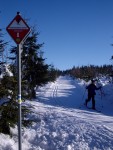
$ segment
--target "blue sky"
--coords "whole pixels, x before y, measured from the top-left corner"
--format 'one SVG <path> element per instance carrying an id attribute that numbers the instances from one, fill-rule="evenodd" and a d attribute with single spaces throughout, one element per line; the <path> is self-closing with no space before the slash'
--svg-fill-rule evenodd
<path id="1" fill-rule="evenodd" d="M 8 25 L 16 15 L 17 11 L 20 11 L 23 18 L 28 18 L 30 19 L 28 23 L 30 26 L 35 25 L 39 34 L 40 32 L 39 39 L 39 43 L 45 43 L 42 49 L 44 52 L 44 57 L 48 59 L 45 61 L 49 64 L 53 64 L 57 68 L 63 70 L 72 68 L 73 66 L 92 65 L 99 65 L 110 64 L 112 63 L 110 59 L 113 54 L 113 48 L 111 45 L 113 42 L 113 0 L 10 0 L 12 1 L 3 0 L 0 4 L 0 26 L 5 34 L 4 36 L 5 40 L 10 41 L 10 45 L 15 44 L 11 38 L 5 30 Z"/>

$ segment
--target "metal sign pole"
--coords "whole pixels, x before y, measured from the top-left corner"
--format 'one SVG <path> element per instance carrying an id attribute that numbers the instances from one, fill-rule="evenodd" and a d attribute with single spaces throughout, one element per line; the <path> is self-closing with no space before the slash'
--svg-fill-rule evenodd
<path id="1" fill-rule="evenodd" d="M 7 27 L 6 29 L 7 31 L 16 43 L 17 45 L 17 61 L 18 67 L 17 65 L 18 73 L 18 113 L 19 111 L 18 118 L 18 140 L 19 150 L 22 150 L 22 139 L 21 126 L 22 122 L 21 119 L 22 121 L 21 117 L 22 119 L 21 114 L 21 46 L 24 45 L 19 43 L 22 43 L 24 41 L 30 32 L 30 28 L 21 16 L 19 12 L 17 12 L 17 15 L 15 17 Z"/>
<path id="2" fill-rule="evenodd" d="M 19 43 L 17 46 L 17 62 L 18 76 L 18 114 L 19 112 L 18 117 L 18 144 L 19 150 L 22 150 L 22 140 L 21 125 L 21 46 Z"/>

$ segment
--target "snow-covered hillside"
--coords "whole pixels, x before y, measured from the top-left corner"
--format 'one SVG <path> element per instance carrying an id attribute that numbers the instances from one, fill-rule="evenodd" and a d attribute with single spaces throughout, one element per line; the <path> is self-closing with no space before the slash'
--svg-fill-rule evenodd
<path id="1" fill-rule="evenodd" d="M 64 76 L 65 77 L 59 77 L 54 83 L 50 83 L 43 87 L 37 89 L 37 100 L 33 101 L 27 101 L 24 105 L 32 106 L 33 112 L 32 114 L 29 114 L 29 117 L 33 119 L 34 121 L 33 125 L 29 128 L 23 128 L 22 133 L 22 146 L 23 150 L 113 150 L 113 91 L 113 84 L 109 83 L 108 79 L 104 77 L 99 81 L 103 85 L 102 92 L 98 91 L 96 93 L 96 108 L 102 112 L 98 112 L 94 110 L 88 109 L 83 105 L 85 100 L 87 96 L 87 92 L 85 89 L 86 83 L 82 80 L 73 80 L 72 78 Z M 17 129 L 12 129 L 13 137 L 11 138 L 8 136 L 0 134 L 0 150 L 18 150 Z M 91 104 L 89 102 L 89 107 Z"/>

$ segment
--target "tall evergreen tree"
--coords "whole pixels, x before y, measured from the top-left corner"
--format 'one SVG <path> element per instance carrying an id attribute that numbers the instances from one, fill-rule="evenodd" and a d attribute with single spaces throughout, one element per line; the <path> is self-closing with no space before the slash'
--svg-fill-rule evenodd
<path id="1" fill-rule="evenodd" d="M 7 134 L 10 134 L 10 127 L 14 127 L 17 124 L 18 120 L 18 105 L 16 100 L 17 94 L 17 74 L 15 64 L 11 64 L 9 68 L 5 68 L 8 65 L 4 65 L 4 68 L 6 70 L 10 68 L 13 73 L 13 76 L 10 76 L 10 74 L 4 71 L 2 78 L 0 78 L 0 115 L 0 132 Z M 29 111 L 28 108 L 22 106 L 22 122 L 24 125 L 28 125 L 30 123 L 28 120 L 28 123 L 26 122 L 25 117 L 27 114 L 25 113 Z M 4 42 L 1 38 L 3 36 L 0 36 L 0 55 L 1 54 L 5 48 L 4 48 L 7 43 Z M 0 63 L 0 68 L 4 62 L 3 62 L 1 58 Z M 14 57 L 13 55 L 13 59 L 15 59 Z M 1 71 L 3 74 L 2 70 Z"/>
<path id="2" fill-rule="evenodd" d="M 0 70 L 3 75 L 0 79 L 0 105 L 1 103 L 0 108 L 0 132 L 5 133 L 9 133 L 10 131 L 9 126 L 9 122 L 11 126 L 12 124 L 11 118 L 13 118 L 12 114 L 11 114 L 13 111 L 11 107 L 14 103 L 14 107 L 15 106 L 14 102 L 10 101 L 10 98 L 12 101 L 13 97 L 11 96 L 12 94 L 11 88 L 9 87 L 14 87 L 12 80 L 13 80 L 11 76 L 11 80 L 10 81 L 7 73 L 6 70 L 5 72 L 6 68 L 5 69 L 6 65 L 4 65 L 4 71 L 3 68 L 3 64 L 5 63 L 2 58 L 3 57 L 3 53 L 5 49 L 5 47 L 7 43 L 8 42 L 4 42 L 3 37 L 2 31 L 0 28 Z M 12 92 L 14 93 L 16 92 L 14 91 Z M 15 114 L 14 112 L 13 115 Z"/>
<path id="3" fill-rule="evenodd" d="M 39 49 L 44 45 L 42 44 L 37 44 L 37 39 L 39 34 L 33 29 L 30 36 L 28 37 L 23 46 L 22 57 L 22 80 L 26 82 L 26 92 L 30 98 L 36 98 L 36 96 L 35 89 L 37 85 L 41 85 L 47 83 L 48 79 L 48 71 L 49 65 L 45 64 L 45 59 L 43 57 L 43 52 Z"/>
<path id="4" fill-rule="evenodd" d="M 23 97 L 33 99 L 31 98 L 36 98 L 36 94 L 35 91 L 36 87 L 44 84 L 51 80 L 50 77 L 50 68 L 51 66 L 45 63 L 45 59 L 43 57 L 43 52 L 41 50 L 42 45 L 43 47 L 43 42 L 42 44 L 38 44 L 38 36 L 39 34 L 33 29 L 31 33 L 24 43 L 23 46 L 21 55 L 22 73 L 22 83 L 23 81 L 22 87 Z M 10 53 L 13 54 L 10 58 L 10 59 L 14 60 L 14 64 L 12 66 L 13 71 L 15 72 L 16 57 L 14 57 L 14 53 L 15 55 L 17 50 L 16 47 L 12 47 Z"/>

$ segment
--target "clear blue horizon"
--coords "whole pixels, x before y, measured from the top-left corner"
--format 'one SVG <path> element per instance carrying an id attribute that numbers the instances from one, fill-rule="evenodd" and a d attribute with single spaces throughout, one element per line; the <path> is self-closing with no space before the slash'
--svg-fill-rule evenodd
<path id="1" fill-rule="evenodd" d="M 11 38 L 6 31 L 6 28 L 8 25 L 16 15 L 17 11 L 19 11 L 23 18 L 29 18 L 28 24 L 31 26 L 35 26 L 37 30 L 40 34 L 39 33 L 38 43 L 45 43 L 42 49 L 44 53 L 44 58 L 47 58 L 46 63 L 54 65 L 56 69 L 64 70 L 72 68 L 73 66 L 92 65 L 97 65 L 112 64 L 112 61 L 110 59 L 113 54 L 113 46 L 110 45 L 113 44 L 113 1 L 111 0 L 52 0 L 32 0 L 34 1 L 26 0 L 21 0 L 17 1 L 13 0 L 9 1 L 5 0 L 1 2 L 0 9 L 0 26 L 3 30 L 4 36 L 5 41 L 10 41 L 9 45 L 15 44 Z"/>

